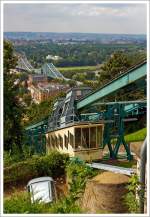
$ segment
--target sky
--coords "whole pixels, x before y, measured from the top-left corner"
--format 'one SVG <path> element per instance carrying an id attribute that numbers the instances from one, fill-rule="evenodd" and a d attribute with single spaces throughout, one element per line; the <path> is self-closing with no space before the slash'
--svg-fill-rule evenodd
<path id="1" fill-rule="evenodd" d="M 131 4 L 127 3 L 125 4 L 118 3 L 108 4 L 104 3 L 96 4 L 83 4 L 79 3 L 75 4 L 52 4 L 48 3 L 44 4 L 21 4 L 18 3 L 14 4 L 4 4 L 4 31 L 10 31 L 47 32 L 81 32 L 98 33 L 135 34 L 146 34 L 146 4 Z"/>

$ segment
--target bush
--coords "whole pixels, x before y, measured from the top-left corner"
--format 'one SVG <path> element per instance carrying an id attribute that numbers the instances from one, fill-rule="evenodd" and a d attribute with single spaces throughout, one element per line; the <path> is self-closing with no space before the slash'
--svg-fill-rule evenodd
<path id="1" fill-rule="evenodd" d="M 79 189 L 84 189 L 85 187 L 85 185 L 88 179 L 92 178 L 93 176 L 97 175 L 97 170 L 92 170 L 94 169 L 86 165 L 86 163 L 82 161 L 80 161 L 77 159 L 76 159 L 70 162 L 69 163 L 66 168 L 67 173 L 67 177 L 69 181 L 70 179 L 70 184 L 72 188 L 76 188 L 78 187 L 76 186 L 77 184 Z"/>
<path id="2" fill-rule="evenodd" d="M 93 169 L 89 167 L 82 161 L 78 159 L 74 159 L 73 161 L 69 161 L 69 162 L 66 168 L 67 176 L 67 177 L 70 182 L 70 187 L 68 195 L 64 198 L 61 199 L 51 206 L 51 213 L 83 213 L 83 212 L 82 208 L 80 208 L 78 199 L 80 199 L 84 191 L 87 180 L 96 175 L 98 173 L 93 170 Z"/>
<path id="3" fill-rule="evenodd" d="M 26 160 L 31 158 L 34 152 L 33 147 L 28 145 L 24 145 L 22 146 L 22 150 L 21 154 L 16 145 L 13 145 L 13 149 L 10 151 L 4 151 L 4 165 L 5 167 L 8 166 L 12 165 L 13 163 L 20 162 L 24 160 Z"/>
<path id="4" fill-rule="evenodd" d="M 94 170 L 88 166 L 87 166 L 85 162 L 81 161 L 80 162 L 77 158 L 76 160 L 72 161 L 67 165 L 66 169 L 67 173 L 67 178 L 70 189 L 69 187 L 70 194 L 69 195 L 69 201 L 70 199 L 75 206 L 77 201 L 77 200 L 81 198 L 81 197 L 84 192 L 84 191 L 86 184 L 87 181 L 94 176 L 97 175 L 98 172 Z"/>
<path id="5" fill-rule="evenodd" d="M 4 213 L 8 214 L 9 213 L 21 213 L 30 214 L 37 213 L 41 214 L 51 213 L 81 213 L 79 206 L 74 204 L 72 199 L 70 198 L 63 198 L 59 200 L 56 202 L 47 204 L 35 202 L 32 205 L 30 199 L 30 198 L 28 193 L 24 192 L 18 192 L 20 193 L 14 192 L 12 196 L 8 198 L 4 199 Z"/>
<path id="6" fill-rule="evenodd" d="M 12 166 L 13 168 L 11 175 L 10 174 L 11 180 L 16 168 L 18 170 L 17 174 L 17 178 L 23 179 L 24 173 L 27 175 L 30 170 L 30 176 L 43 175 L 60 175 L 61 172 L 65 173 L 65 168 L 66 166 L 67 175 L 70 180 L 70 187 L 69 192 L 67 196 L 59 199 L 55 202 L 50 204 L 46 204 L 38 203 L 31 204 L 29 196 L 27 193 L 21 193 L 23 192 L 13 194 L 12 196 L 4 200 L 4 212 L 7 213 L 64 213 L 62 214 L 69 213 L 83 213 L 82 209 L 79 205 L 79 200 L 84 190 L 87 180 L 98 174 L 93 169 L 89 167 L 83 162 L 76 159 L 73 161 L 69 161 L 68 155 L 61 154 L 57 152 L 53 152 L 49 155 L 44 157 L 34 157 L 31 162 L 27 161 L 24 165 L 19 163 Z M 19 170 L 21 174 L 18 178 Z M 23 169 L 20 168 L 23 165 Z"/>
<path id="7" fill-rule="evenodd" d="M 66 164 L 69 159 L 69 156 L 65 154 L 60 154 L 59 152 L 53 151 L 48 155 L 44 156 L 33 156 L 31 159 L 17 163 L 15 163 L 10 166 L 5 168 L 4 171 L 4 184 L 15 183 L 19 182 L 17 181 L 23 181 L 21 182 L 27 181 L 32 178 L 34 178 L 40 176 L 51 176 L 56 177 L 64 174 L 65 172 L 65 168 Z"/>
<path id="8" fill-rule="evenodd" d="M 136 175 L 134 175 L 130 177 L 128 187 L 127 185 L 128 192 L 124 197 L 124 201 L 126 205 L 127 206 L 130 213 L 139 213 L 139 202 L 137 198 L 136 199 L 136 195 L 139 195 L 140 191 L 139 190 L 140 183 L 139 181 L 139 177 Z"/>
<path id="9" fill-rule="evenodd" d="M 11 197 L 4 199 L 4 213 L 27 213 L 48 213 L 48 206 L 45 204 L 40 203 L 36 202 L 32 204 L 31 203 L 30 199 L 29 194 L 25 192 L 16 193 L 18 192 L 14 193 L 13 194 Z"/>
<path id="10" fill-rule="evenodd" d="M 7 166 L 12 164 L 12 163 L 21 161 L 24 157 L 23 158 L 23 153 L 20 153 L 19 149 L 14 143 L 12 146 L 12 150 L 6 151 L 4 151 L 4 157 L 3 155 L 4 159 L 4 166 Z"/>
<path id="11" fill-rule="evenodd" d="M 50 213 L 58 214 L 59 213 L 64 214 L 71 213 L 69 214 L 74 213 L 82 213 L 82 211 L 80 207 L 76 204 L 75 203 L 74 198 L 71 194 L 70 196 L 63 198 L 60 199 L 60 200 L 53 204 L 52 205 L 49 211 L 50 211 Z"/>

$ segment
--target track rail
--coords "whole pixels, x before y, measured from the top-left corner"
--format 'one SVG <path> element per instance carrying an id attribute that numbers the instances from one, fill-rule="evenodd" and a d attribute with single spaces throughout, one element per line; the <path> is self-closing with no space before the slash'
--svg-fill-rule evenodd
<path id="1" fill-rule="evenodd" d="M 86 164 L 89 166 L 93 168 L 104 170 L 109 171 L 116 173 L 124 174 L 130 176 L 131 176 L 131 175 L 136 173 L 136 170 L 131 168 L 127 168 L 115 166 L 106 164 L 98 163 L 93 163 L 89 164 Z"/>

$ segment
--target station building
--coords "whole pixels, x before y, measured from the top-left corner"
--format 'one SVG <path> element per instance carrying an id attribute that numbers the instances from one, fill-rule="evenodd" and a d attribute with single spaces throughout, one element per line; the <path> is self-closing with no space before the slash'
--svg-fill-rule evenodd
<path id="1" fill-rule="evenodd" d="M 102 148 L 104 124 L 96 121 L 96 119 L 91 120 L 91 113 L 88 117 L 88 114 L 84 115 L 84 114 L 80 115 L 75 112 L 74 105 L 76 100 L 90 92 L 92 90 L 89 88 L 83 88 L 74 88 L 68 91 L 66 98 L 60 99 L 55 103 L 52 116 L 48 119 L 48 130 L 46 136 L 46 149 L 47 153 L 54 149 L 59 151 L 63 153 L 68 153 L 70 157 L 78 157 L 84 160 L 88 161 L 102 158 Z M 94 113 L 93 115 L 92 117 L 94 117 Z"/>

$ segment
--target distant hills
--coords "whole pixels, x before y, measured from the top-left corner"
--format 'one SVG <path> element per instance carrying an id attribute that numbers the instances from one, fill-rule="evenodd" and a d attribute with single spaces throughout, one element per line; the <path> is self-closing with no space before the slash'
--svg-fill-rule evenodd
<path id="1" fill-rule="evenodd" d="M 72 41 L 79 42 L 90 41 L 94 41 L 102 43 L 126 43 L 145 43 L 146 41 L 146 35 L 140 35 L 120 34 L 111 34 L 91 33 L 64 33 L 46 32 L 4 32 L 4 37 L 5 39 L 14 40 L 28 40 L 26 41 L 35 40 L 50 40 L 55 42 L 60 41 Z"/>

